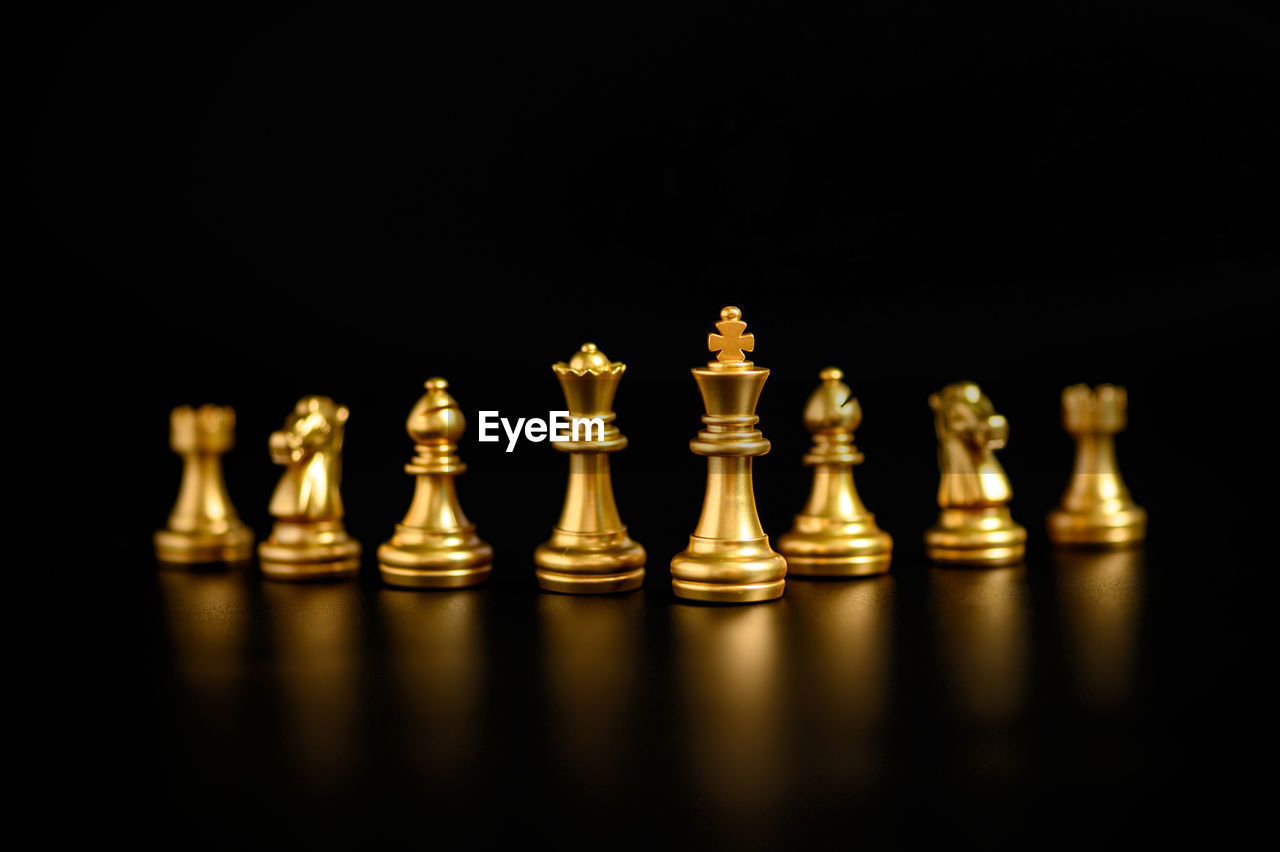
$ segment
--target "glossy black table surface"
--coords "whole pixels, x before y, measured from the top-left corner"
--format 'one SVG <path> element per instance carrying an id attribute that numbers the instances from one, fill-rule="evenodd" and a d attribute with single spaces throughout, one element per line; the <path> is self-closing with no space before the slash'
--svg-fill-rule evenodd
<path id="1" fill-rule="evenodd" d="M 210 574 L 158 571 L 146 559 L 28 597 L 16 623 L 39 624 L 41 690 L 35 729 L 53 731 L 17 743 L 42 755 L 33 765 L 39 789 L 55 790 L 61 827 L 94 836 L 113 834 L 139 841 L 237 843 L 249 838 L 325 846 L 376 842 L 519 842 L 543 837 L 565 845 L 779 846 L 814 840 L 892 846 L 909 841 L 1020 844 L 1032 837 L 1104 843 L 1178 836 L 1201 830 L 1223 840 L 1261 809 L 1261 793 L 1249 780 L 1262 711 L 1251 699 L 1239 587 L 1187 572 L 1187 554 L 1152 542 L 1145 550 L 1070 554 L 1035 548 L 1025 567 L 988 570 L 942 569 L 904 557 L 887 577 L 848 582 L 791 579 L 781 601 L 739 608 L 678 603 L 654 567 L 642 592 L 597 598 L 539 594 L 529 572 L 499 563 L 488 587 L 446 593 L 382 589 L 368 571 L 356 582 L 308 586 L 263 582 L 252 569 Z"/>

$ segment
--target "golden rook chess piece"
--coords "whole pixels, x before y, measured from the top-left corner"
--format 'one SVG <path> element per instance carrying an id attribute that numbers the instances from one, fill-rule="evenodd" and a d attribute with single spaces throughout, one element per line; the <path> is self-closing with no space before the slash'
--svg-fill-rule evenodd
<path id="1" fill-rule="evenodd" d="M 270 434 L 269 446 L 272 460 L 286 468 L 271 499 L 269 510 L 275 521 L 270 538 L 259 545 L 259 565 L 265 577 L 272 580 L 295 581 L 337 579 L 354 576 L 359 570 L 361 545 L 347 534 L 342 521 L 344 510 L 339 490 L 343 436 L 350 411 L 327 397 L 307 396 L 300 399 L 280 430 Z"/>
<path id="2" fill-rule="evenodd" d="M 935 562 L 987 566 L 1020 563 L 1025 555 L 1026 530 L 1013 521 L 1007 504 L 1011 498 L 1011 484 L 992 451 L 1004 447 L 1009 433 L 1005 417 L 994 412 L 992 404 L 975 383 L 963 382 L 950 385 L 930 396 L 938 439 L 941 476 L 938 499 L 941 510 L 938 522 L 925 533 L 927 555 Z"/>
<path id="3" fill-rule="evenodd" d="M 427 392 L 418 400 L 408 417 L 406 429 L 416 445 L 415 457 L 405 466 L 405 472 L 416 477 L 413 499 L 404 519 L 396 526 L 394 535 L 378 549 L 379 570 L 384 583 L 394 586 L 416 588 L 456 588 L 476 585 L 486 580 L 491 572 L 493 553 L 491 546 L 478 538 L 474 526 L 463 513 L 455 489 L 455 477 L 467 469 L 457 453 L 457 442 L 465 432 L 465 419 L 457 403 L 447 391 L 448 382 L 441 378 L 431 378 L 425 384 Z"/>
<path id="4" fill-rule="evenodd" d="M 252 555 L 253 533 L 240 520 L 228 495 L 223 474 L 221 457 L 234 446 L 235 414 L 233 408 L 204 405 L 197 409 L 185 405 L 172 411 L 170 421 L 170 447 L 182 458 L 183 470 L 179 494 L 166 528 L 155 533 L 154 542 L 157 559 L 166 564 L 191 565 L 247 562 Z"/>
<path id="5" fill-rule="evenodd" d="M 536 573 L 540 586 L 547 591 L 582 594 L 623 592 L 639 588 L 644 579 L 645 548 L 630 539 L 616 509 L 611 480 L 609 454 L 627 447 L 627 440 L 613 423 L 617 415 L 610 409 L 626 364 L 610 361 L 593 343 L 585 343 L 568 363 L 555 363 L 552 368 L 561 384 L 571 419 L 570 441 L 554 442 L 555 448 L 570 453 L 569 479 L 562 513 L 550 539 L 535 551 Z"/>
<path id="6" fill-rule="evenodd" d="M 837 367 L 828 367 L 820 372 L 822 383 L 809 399 L 804 412 L 804 421 L 815 440 L 803 462 L 814 468 L 813 484 L 808 501 L 791 530 L 779 540 L 778 549 L 786 558 L 789 572 L 794 575 L 848 577 L 882 574 L 889 570 L 892 548 L 892 538 L 876 526 L 873 514 L 867 511 L 856 490 L 851 469 L 865 458 L 854 443 L 854 433 L 862 419 L 860 406 Z"/>
<path id="7" fill-rule="evenodd" d="M 1066 388 L 1062 393 L 1063 427 L 1077 441 L 1073 475 L 1060 504 L 1048 515 L 1048 532 L 1053 543 L 1064 545 L 1125 546 L 1140 543 L 1146 536 L 1147 513 L 1132 500 L 1120 474 L 1115 458 L 1114 435 L 1126 427 L 1127 394 L 1124 388 L 1105 384 L 1092 389 L 1082 383 Z"/>
<path id="8" fill-rule="evenodd" d="M 705 427 L 689 445 L 694 454 L 708 456 L 708 476 L 702 512 L 687 549 L 671 559 L 672 586 L 677 597 L 714 603 L 749 603 L 774 599 L 783 595 L 787 561 L 771 549 L 758 517 L 752 483 L 752 459 L 768 452 L 771 445 L 754 426 L 759 421 L 755 409 L 769 370 L 757 367 L 742 354 L 754 348 L 754 335 L 744 333 L 746 326 L 737 307 L 725 307 L 721 312 L 721 321 L 716 324 L 719 333 L 709 335 L 708 348 L 718 356 L 705 367 L 692 369 L 707 411 L 702 419 Z"/>

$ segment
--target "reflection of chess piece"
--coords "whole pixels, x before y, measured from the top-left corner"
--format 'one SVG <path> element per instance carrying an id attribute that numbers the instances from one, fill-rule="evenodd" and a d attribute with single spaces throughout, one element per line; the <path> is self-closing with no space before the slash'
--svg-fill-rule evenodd
<path id="1" fill-rule="evenodd" d="M 591 343 L 586 343 L 570 362 L 552 365 L 566 398 L 574 428 L 570 433 L 571 440 L 555 443 L 556 448 L 571 453 L 569 481 L 562 513 L 550 540 L 538 547 L 535 556 L 539 584 L 545 590 L 570 593 L 598 593 L 621 592 L 637 589 L 644 581 L 645 548 L 630 539 L 618 513 L 614 500 L 608 454 L 624 448 L 628 442 L 613 423 L 612 401 L 626 365 L 612 362 Z M 586 426 L 577 438 L 577 428 Z M 594 419 L 601 425 L 589 424 Z"/>
<path id="2" fill-rule="evenodd" d="M 402 726 L 394 738 L 404 756 L 426 775 L 427 787 L 438 783 L 460 792 L 470 783 L 480 784 L 483 762 L 477 759 L 485 741 L 482 735 L 488 676 L 484 625 L 488 601 L 488 589 L 459 590 L 450 594 L 415 594 L 383 588 L 376 598 L 385 625 L 388 670 L 396 690 L 395 706 Z"/>
<path id="3" fill-rule="evenodd" d="M 861 422 L 861 409 L 848 386 L 841 381 L 843 372 L 830 366 L 819 373 L 822 383 L 809 399 L 804 414 L 805 423 L 814 436 L 814 443 L 803 462 L 815 469 L 811 493 L 802 513 L 796 517 L 793 529 L 779 540 L 778 549 L 786 558 L 789 572 L 795 575 L 828 576 L 860 576 L 888 572 L 893 540 L 876 526 L 873 515 L 862 504 L 854 484 L 852 466 L 862 463 L 863 457 L 853 442 L 853 434 Z"/>
<path id="4" fill-rule="evenodd" d="M 405 467 L 406 472 L 416 477 L 414 495 L 406 516 L 397 526 L 391 539 L 379 547 L 378 560 L 383 581 L 392 586 L 423 588 L 451 588 L 471 586 L 482 582 L 490 576 L 493 554 L 492 548 L 477 537 L 474 526 L 463 513 L 456 494 L 454 478 L 467 469 L 457 453 L 457 442 L 465 430 L 465 420 L 459 406 L 447 391 L 448 383 L 442 378 L 431 378 L 425 384 L 427 391 L 418 401 L 410 413 L 406 427 L 416 446 L 416 455 Z"/>
<path id="5" fill-rule="evenodd" d="M 797 744 L 797 756 L 819 789 L 872 788 L 883 780 L 887 754 L 885 729 L 891 716 L 893 653 L 893 579 L 883 574 L 854 583 L 790 582 L 786 593 L 787 609 L 797 644 L 790 665 L 788 693 L 796 704 L 795 730 L 804 732 Z"/>
<path id="6" fill-rule="evenodd" d="M 675 650 L 674 697 L 682 704 L 681 723 L 670 735 L 683 739 L 688 761 L 680 773 L 691 787 L 699 820 L 708 826 L 722 847 L 732 848 L 746 840 L 751 847 L 784 847 L 783 837 L 793 840 L 785 791 L 789 780 L 800 770 L 795 742 L 799 733 L 794 723 L 790 667 L 784 639 L 788 609 L 786 605 L 738 608 L 681 606 L 672 611 L 672 637 Z"/>
<path id="7" fill-rule="evenodd" d="M 994 412 L 991 402 L 973 382 L 963 382 L 950 385 L 930 397 L 939 445 L 941 477 L 938 500 L 941 511 L 938 522 L 926 532 L 926 552 L 935 562 L 978 565 L 1000 565 L 1020 562 L 1025 554 L 1026 530 L 1012 520 L 1007 504 L 1012 496 L 1009 481 L 992 451 L 1005 446 L 1009 425 L 1004 417 Z"/>
<path id="8" fill-rule="evenodd" d="M 964 723 L 993 727 L 1002 731 L 1025 709 L 1028 677 L 1028 614 L 1026 570 L 1024 566 L 1007 566 L 979 572 L 936 567 L 929 571 L 929 608 L 934 614 L 934 628 L 941 673 L 954 710 Z"/>
<path id="9" fill-rule="evenodd" d="M 746 326 L 737 307 L 725 307 L 716 326 L 720 333 L 709 335 L 708 346 L 718 357 L 705 367 L 692 369 L 708 413 L 702 419 L 706 426 L 690 444 L 693 453 L 708 456 L 708 476 L 702 513 L 688 548 L 671 560 L 673 591 L 678 597 L 709 602 L 744 603 L 775 599 L 783 595 L 787 565 L 785 559 L 771 549 L 758 517 L 753 490 L 752 459 L 769 451 L 771 445 L 755 427 L 759 418 L 754 412 L 769 370 L 757 367 L 742 354 L 754 348 L 754 335 L 743 335 Z"/>
<path id="10" fill-rule="evenodd" d="M 333 802 L 353 793 L 359 784 L 353 769 L 358 758 L 363 671 L 358 654 L 363 610 L 359 602 L 360 592 L 353 584 L 262 584 L 262 611 L 255 616 L 271 650 L 273 676 L 266 680 L 274 694 L 271 706 L 279 708 L 271 749 L 284 760 L 271 759 L 272 764 L 281 765 L 303 796 L 317 796 Z"/>
<path id="11" fill-rule="evenodd" d="M 1120 475 L 1115 458 L 1114 434 L 1125 429 L 1127 397 L 1125 388 L 1103 384 L 1094 389 L 1080 384 L 1064 389 L 1062 399 L 1064 428 L 1076 441 L 1077 447 L 1073 475 L 1060 504 L 1048 515 L 1048 532 L 1053 543 L 1064 545 L 1124 546 L 1139 543 L 1145 538 L 1147 513 L 1134 503 Z"/>
<path id="12" fill-rule="evenodd" d="M 1063 620 L 1063 643 L 1078 697 L 1083 705 L 1095 711 L 1114 711 L 1123 708 L 1132 696 L 1136 680 L 1143 594 L 1143 552 L 1141 548 L 1121 548 L 1097 550 L 1066 548 L 1054 552 L 1054 585 Z"/>
<path id="13" fill-rule="evenodd" d="M 235 414 L 233 408 L 204 405 L 197 410 L 185 405 L 171 412 L 171 447 L 183 459 L 183 472 L 179 495 L 165 529 L 155 532 L 154 541 L 157 557 L 161 563 L 190 565 L 246 562 L 252 554 L 252 532 L 240 521 L 227 493 L 222 470 L 221 456 L 232 448 L 234 441 Z"/>
<path id="14" fill-rule="evenodd" d="M 587 598 L 545 595 L 538 601 L 539 642 L 544 684 L 540 692 L 547 697 L 547 734 L 557 764 L 567 767 L 583 787 L 592 789 L 597 800 L 615 797 L 629 782 L 637 740 L 635 733 L 641 726 L 637 692 L 644 635 L 644 602 L 638 594 L 608 598 Z"/>
<path id="15" fill-rule="evenodd" d="M 326 397 L 309 396 L 301 398 L 287 418 L 283 429 L 271 434 L 269 444 L 272 460 L 286 469 L 271 499 L 270 512 L 276 520 L 270 538 L 259 545 L 259 561 L 262 572 L 269 579 L 292 581 L 343 578 L 358 573 L 361 545 L 346 533 L 342 521 L 344 511 L 339 489 L 342 441 L 349 410 Z"/>

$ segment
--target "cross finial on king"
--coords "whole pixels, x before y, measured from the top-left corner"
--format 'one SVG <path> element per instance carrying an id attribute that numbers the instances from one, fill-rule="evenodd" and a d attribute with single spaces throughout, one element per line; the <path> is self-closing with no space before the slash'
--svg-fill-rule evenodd
<path id="1" fill-rule="evenodd" d="M 754 334 L 743 334 L 747 324 L 741 320 L 741 310 L 733 306 L 727 306 L 721 310 L 721 320 L 715 324 L 719 333 L 713 333 L 708 335 L 708 347 L 711 352 L 716 352 L 718 362 L 741 362 L 745 360 L 744 352 L 754 351 Z"/>

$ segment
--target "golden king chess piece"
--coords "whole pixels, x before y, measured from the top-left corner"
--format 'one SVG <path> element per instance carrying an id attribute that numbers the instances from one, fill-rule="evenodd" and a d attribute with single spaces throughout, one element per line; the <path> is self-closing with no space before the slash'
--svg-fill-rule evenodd
<path id="1" fill-rule="evenodd" d="M 984 566 L 1019 564 L 1025 556 L 1026 530 L 1012 519 L 1008 506 L 1012 494 L 1008 478 L 992 452 L 1006 445 L 1009 425 L 1004 417 L 994 412 L 992 404 L 974 382 L 953 383 L 930 397 L 938 440 L 941 475 L 938 500 L 941 511 L 938 522 L 925 533 L 926 555 L 935 562 Z"/>
<path id="2" fill-rule="evenodd" d="M 1063 427 L 1077 442 L 1073 474 L 1060 504 L 1048 515 L 1048 533 L 1054 544 L 1113 547 L 1133 545 L 1144 541 L 1148 514 L 1134 503 L 1120 474 L 1115 458 L 1114 435 L 1126 427 L 1127 394 L 1124 388 L 1105 384 L 1092 389 L 1082 383 L 1066 388 L 1062 393 Z"/>
<path id="3" fill-rule="evenodd" d="M 270 434 L 269 446 L 272 460 L 286 468 L 272 497 L 269 510 L 275 521 L 271 536 L 258 547 L 260 568 L 267 579 L 288 581 L 303 581 L 346 578 L 359 572 L 361 545 L 347 534 L 342 521 L 344 510 L 339 490 L 343 436 L 350 411 L 327 397 L 307 396 L 300 399 L 280 430 Z"/>
<path id="4" fill-rule="evenodd" d="M 771 549 L 758 517 L 753 490 L 752 470 L 753 458 L 769 452 L 770 444 L 754 426 L 760 420 L 754 411 L 769 370 L 757 367 L 742 354 L 754 349 L 754 335 L 744 333 L 746 326 L 737 307 L 725 307 L 721 312 L 721 321 L 715 324 L 720 333 L 708 335 L 708 348 L 718 356 L 705 367 L 692 369 L 707 411 L 702 420 L 706 426 L 690 444 L 692 452 L 708 457 L 708 476 L 702 512 L 688 548 L 671 559 L 672 589 L 679 598 L 718 603 L 748 603 L 775 599 L 783 595 L 787 561 Z"/>
<path id="5" fill-rule="evenodd" d="M 183 460 L 183 473 L 177 501 L 169 517 L 167 527 L 154 533 L 154 542 L 157 558 L 161 563 L 178 565 L 227 564 L 246 562 L 252 556 L 253 532 L 240 521 L 227 492 L 220 458 L 234 446 L 235 414 L 233 408 L 204 405 L 197 409 L 184 405 L 171 411 L 170 445 Z"/>
<path id="6" fill-rule="evenodd" d="M 804 412 L 804 422 L 814 437 L 814 444 L 802 461 L 814 469 L 813 485 L 808 501 L 791 530 L 778 541 L 778 550 L 785 556 L 790 574 L 805 576 L 854 577 L 885 573 L 889 570 L 892 548 L 892 538 L 876 526 L 873 514 L 865 508 L 856 490 L 851 469 L 865 458 L 852 441 L 862 418 L 860 406 L 837 367 L 829 367 L 819 372 L 822 383 L 809 399 Z"/>
<path id="7" fill-rule="evenodd" d="M 627 447 L 627 440 L 613 423 L 617 415 L 610 409 L 626 364 L 611 361 L 592 343 L 584 344 L 568 363 L 555 363 L 552 368 L 561 384 L 573 425 L 569 441 L 555 442 L 556 449 L 571 453 L 569 480 L 562 513 L 549 541 L 539 546 L 535 553 L 539 586 L 548 591 L 582 594 L 623 592 L 638 589 L 644 580 L 645 548 L 630 539 L 615 506 L 608 454 Z"/>
<path id="8" fill-rule="evenodd" d="M 425 384 L 427 391 L 414 406 L 406 423 L 407 432 L 416 444 L 416 455 L 405 467 L 405 472 L 416 477 L 414 494 L 405 518 L 396 526 L 394 535 L 378 549 L 379 570 L 384 582 L 393 586 L 415 588 L 456 588 L 476 585 L 486 580 L 491 572 L 493 553 L 491 546 L 479 539 L 459 503 L 453 479 L 467 469 L 457 453 L 457 442 L 465 432 L 465 419 L 457 403 L 447 391 L 448 382 L 441 378 L 431 378 Z"/>

